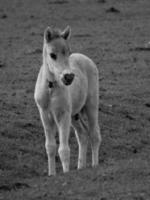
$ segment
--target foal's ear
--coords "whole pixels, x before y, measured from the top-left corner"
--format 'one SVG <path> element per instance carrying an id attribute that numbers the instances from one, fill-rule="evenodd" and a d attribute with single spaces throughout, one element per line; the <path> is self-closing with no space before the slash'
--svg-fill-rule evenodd
<path id="1" fill-rule="evenodd" d="M 44 33 L 44 39 L 47 43 L 51 41 L 52 39 L 52 32 L 53 32 L 51 28 L 49 27 L 47 27 Z"/>
<path id="2" fill-rule="evenodd" d="M 63 32 L 62 30 L 61 36 L 66 40 L 70 38 L 71 34 L 71 30 L 70 26 L 67 26 L 64 30 Z"/>

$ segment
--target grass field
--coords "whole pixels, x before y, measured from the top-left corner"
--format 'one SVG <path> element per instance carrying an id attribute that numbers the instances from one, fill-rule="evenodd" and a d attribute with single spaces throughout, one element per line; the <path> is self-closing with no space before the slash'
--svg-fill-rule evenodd
<path id="1" fill-rule="evenodd" d="M 100 200 L 146 200 L 150 199 L 150 47 L 147 45 L 150 40 L 150 0 L 126 0 L 122 1 L 116 0 L 71 1 L 67 0 L 11 0 L 0 0 L 0 7 L 0 116 L 0 200 L 14 200 L 18 199 L 25 200 Z M 91 153 L 89 148 L 88 153 L 88 167 L 84 170 L 77 171 L 77 162 L 78 148 L 76 140 L 73 133 L 71 133 L 70 143 L 71 151 L 71 170 L 68 174 L 63 174 L 61 165 L 58 154 L 56 158 L 57 162 L 57 177 L 47 177 L 47 159 L 45 151 L 44 138 L 44 133 L 33 97 L 35 83 L 42 61 L 43 32 L 47 26 L 55 26 L 64 29 L 66 25 L 70 25 L 72 29 L 72 36 L 70 41 L 73 52 L 78 52 L 83 53 L 93 59 L 97 65 L 100 76 L 100 95 L 99 122 L 101 127 L 102 143 L 100 150 L 100 165 L 94 169 L 91 168 Z"/>

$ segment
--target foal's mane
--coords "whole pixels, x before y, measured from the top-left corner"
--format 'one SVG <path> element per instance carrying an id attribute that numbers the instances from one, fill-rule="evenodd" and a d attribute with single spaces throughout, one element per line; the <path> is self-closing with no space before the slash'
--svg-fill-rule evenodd
<path id="1" fill-rule="evenodd" d="M 55 39 L 56 39 L 61 37 L 61 30 L 57 28 L 53 28 L 52 31 L 52 38 Z"/>

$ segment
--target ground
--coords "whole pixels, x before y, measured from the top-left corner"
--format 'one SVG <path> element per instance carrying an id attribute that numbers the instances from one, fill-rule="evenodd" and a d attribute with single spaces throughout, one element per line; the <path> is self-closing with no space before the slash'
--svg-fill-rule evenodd
<path id="1" fill-rule="evenodd" d="M 150 84 L 150 48 L 148 44 L 150 40 L 150 0 L 126 0 L 122 1 L 116 0 L 71 0 L 0 0 L 0 7 L 0 120 L 0 199 L 45 200 L 144 200 L 150 199 Z M 43 31 L 48 26 L 54 26 L 63 29 L 69 24 L 72 29 L 72 36 L 70 41 L 73 52 L 78 52 L 83 53 L 93 59 L 97 65 L 100 76 L 100 93 L 99 122 L 101 127 L 102 141 L 99 158 L 100 162 L 99 166 L 93 169 L 91 167 L 91 152 L 89 147 L 88 154 L 88 164 L 87 169 L 77 171 L 77 161 L 78 147 L 73 133 L 71 132 L 70 144 L 71 150 L 71 171 L 66 174 L 62 174 L 62 169 L 58 155 L 56 156 L 57 166 L 57 176 L 53 177 L 47 177 L 47 159 L 44 146 L 44 132 L 40 121 L 39 114 L 33 99 L 34 87 L 37 76 L 42 60 Z"/>

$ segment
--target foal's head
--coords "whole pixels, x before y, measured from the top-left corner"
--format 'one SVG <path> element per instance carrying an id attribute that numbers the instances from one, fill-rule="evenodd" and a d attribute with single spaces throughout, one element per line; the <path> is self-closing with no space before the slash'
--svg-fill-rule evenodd
<path id="1" fill-rule="evenodd" d="M 69 85 L 73 82 L 74 76 L 74 75 L 71 71 L 69 64 L 70 48 L 68 42 L 69 36 L 70 38 L 71 32 L 69 25 L 64 31 L 56 30 L 58 29 L 53 29 L 49 27 L 45 30 L 44 37 L 44 47 L 43 54 L 45 61 L 48 66 L 51 73 L 55 76 L 56 80 L 65 85 Z"/>

